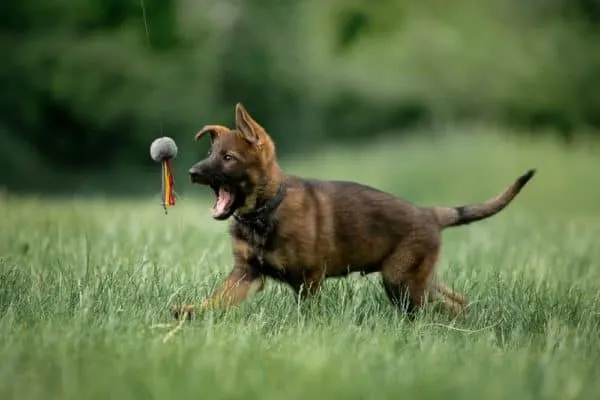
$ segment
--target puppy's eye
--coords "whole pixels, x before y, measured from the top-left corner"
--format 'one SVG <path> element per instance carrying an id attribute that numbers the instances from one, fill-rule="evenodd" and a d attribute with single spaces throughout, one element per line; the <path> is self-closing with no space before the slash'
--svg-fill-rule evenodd
<path id="1" fill-rule="evenodd" d="M 225 154 L 223 158 L 226 161 L 233 161 L 234 159 L 234 157 L 228 154 Z"/>

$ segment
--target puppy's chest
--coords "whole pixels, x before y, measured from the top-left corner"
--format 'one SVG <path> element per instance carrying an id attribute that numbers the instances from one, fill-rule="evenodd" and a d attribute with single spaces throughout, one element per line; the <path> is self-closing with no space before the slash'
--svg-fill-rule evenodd
<path id="1" fill-rule="evenodd" d="M 296 253 L 293 241 L 287 240 L 283 237 L 276 221 L 273 221 L 266 225 L 236 224 L 233 229 L 233 235 L 238 239 L 247 243 L 249 252 L 247 255 L 248 262 L 257 268 L 263 273 L 275 277 L 283 277 L 289 271 L 291 258 L 292 254 Z"/>

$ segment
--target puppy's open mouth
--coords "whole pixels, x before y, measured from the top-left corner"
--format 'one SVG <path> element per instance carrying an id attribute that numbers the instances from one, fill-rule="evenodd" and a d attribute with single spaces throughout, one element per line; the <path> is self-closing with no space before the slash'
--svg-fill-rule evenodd
<path id="1" fill-rule="evenodd" d="M 215 194 L 216 198 L 215 204 L 213 206 L 212 210 L 213 214 L 213 218 L 219 220 L 223 220 L 228 218 L 232 215 L 236 208 L 236 200 L 238 200 L 238 197 L 234 189 L 225 185 L 211 185 L 212 190 Z"/>

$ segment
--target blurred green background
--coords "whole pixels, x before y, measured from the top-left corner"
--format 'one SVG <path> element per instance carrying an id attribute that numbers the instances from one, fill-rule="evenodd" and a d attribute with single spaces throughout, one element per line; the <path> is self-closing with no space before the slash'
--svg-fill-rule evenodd
<path id="1" fill-rule="evenodd" d="M 596 0 L 419 0 L 297 0 L 12 0 L 0 2 L 0 188 L 10 191 L 59 192 L 156 192 L 160 168 L 149 159 L 148 146 L 155 137 L 169 135 L 179 143 L 180 155 L 175 166 L 178 179 L 184 179 L 189 163 L 202 155 L 205 144 L 193 144 L 193 135 L 204 123 L 232 124 L 234 104 L 240 100 L 275 138 L 281 155 L 310 151 L 332 143 L 362 144 L 371 138 L 440 132 L 439 126 L 474 124 L 501 127 L 506 135 L 554 135 L 564 139 L 564 145 L 596 132 L 600 122 L 600 2 Z"/>

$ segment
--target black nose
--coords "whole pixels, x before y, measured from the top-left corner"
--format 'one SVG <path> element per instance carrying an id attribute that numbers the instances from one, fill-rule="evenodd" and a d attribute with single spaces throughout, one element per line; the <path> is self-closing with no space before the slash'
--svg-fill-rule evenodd
<path id="1" fill-rule="evenodd" d="M 201 176 L 197 168 L 191 168 L 189 171 L 190 178 L 193 183 L 195 183 L 199 181 Z"/>

